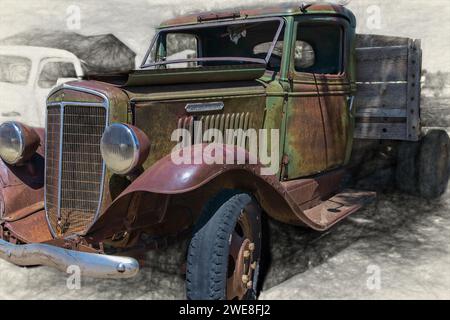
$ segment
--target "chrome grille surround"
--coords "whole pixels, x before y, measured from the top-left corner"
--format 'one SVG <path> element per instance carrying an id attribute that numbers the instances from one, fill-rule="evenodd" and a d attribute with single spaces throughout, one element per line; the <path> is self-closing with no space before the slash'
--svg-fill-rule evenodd
<path id="1" fill-rule="evenodd" d="M 100 138 L 109 123 L 109 100 L 105 95 L 96 91 L 65 84 L 54 89 L 49 96 L 60 90 L 65 89 L 83 92 L 99 96 L 103 99 L 103 103 L 93 102 L 53 102 L 47 104 L 45 162 L 45 183 L 44 194 L 46 215 L 49 228 L 54 237 L 60 237 L 73 234 L 84 234 L 97 219 L 101 209 L 106 167 L 100 153 Z M 67 122 L 67 116 L 78 116 L 70 111 L 86 108 L 86 114 L 81 114 L 80 118 L 87 117 L 94 117 L 101 120 L 100 124 L 94 123 L 98 128 L 96 133 L 89 122 L 84 128 L 86 139 L 79 140 L 79 136 L 83 136 L 83 121 Z M 65 147 L 65 144 L 74 144 L 76 148 L 86 148 L 89 144 L 82 144 L 87 140 L 92 139 L 93 135 L 97 136 L 98 146 L 93 144 L 92 155 L 85 153 L 78 153 L 71 158 L 68 152 L 74 154 L 70 148 Z M 97 173 L 99 179 L 74 180 L 74 178 L 80 175 L 79 168 L 86 165 L 99 166 Z M 80 155 L 93 156 L 93 163 L 86 161 L 76 162 L 71 164 L 71 160 L 79 159 Z M 83 192 L 90 192 L 99 196 L 94 198 L 86 199 Z M 92 203 L 90 207 L 82 205 L 83 201 Z M 71 171 L 67 170 L 68 164 L 76 169 Z M 92 190 L 92 184 L 98 184 L 97 190 Z M 75 128 L 76 132 L 70 132 L 71 123 Z M 75 140 L 66 139 L 68 135 L 73 135 Z M 75 219 L 71 219 L 71 215 L 76 215 Z M 79 188 L 70 189 L 71 185 Z M 55 122 L 59 117 L 59 123 Z M 92 172 L 93 176 L 97 172 Z M 77 194 L 77 198 L 72 196 Z"/>

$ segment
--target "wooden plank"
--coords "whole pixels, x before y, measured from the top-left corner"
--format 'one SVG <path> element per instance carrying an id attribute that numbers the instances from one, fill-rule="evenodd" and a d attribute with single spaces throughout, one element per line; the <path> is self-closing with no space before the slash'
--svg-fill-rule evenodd
<path id="1" fill-rule="evenodd" d="M 357 90 L 354 103 L 356 109 L 363 108 L 390 108 L 399 109 L 404 108 L 406 111 L 407 89 L 407 83 L 381 83 L 377 84 L 357 84 Z"/>
<path id="2" fill-rule="evenodd" d="M 407 101 L 407 140 L 414 141 L 418 141 L 420 137 L 420 115 L 421 79 L 422 57 L 421 43 L 420 40 L 410 40 L 408 59 L 408 78 Z"/>
<path id="3" fill-rule="evenodd" d="M 364 139 L 378 139 L 417 141 L 420 137 L 420 89 L 422 54 L 420 41 L 405 38 L 370 35 L 357 35 L 357 91 L 354 103 L 356 110 L 355 138 Z"/>
<path id="4" fill-rule="evenodd" d="M 408 56 L 408 46 L 390 46 L 388 47 L 374 47 L 360 48 L 356 49 L 357 59 L 358 62 L 363 61 L 380 61 L 388 59 L 399 59 L 406 60 Z"/>
<path id="5" fill-rule="evenodd" d="M 366 34 L 356 34 L 356 48 L 373 47 L 399 46 L 407 46 L 409 42 L 408 38 L 378 35 Z"/>
<path id="6" fill-rule="evenodd" d="M 408 47 L 402 46 L 398 46 L 394 47 L 377 47 L 356 49 L 357 68 L 356 75 L 357 82 L 392 82 L 405 81 L 407 80 L 408 66 Z"/>
<path id="7" fill-rule="evenodd" d="M 393 109 L 371 108 L 359 108 L 361 109 L 357 109 L 356 117 L 359 118 L 406 118 L 406 108 L 397 109 Z"/>
<path id="8" fill-rule="evenodd" d="M 369 139 L 392 140 L 406 140 L 406 123 L 356 123 L 354 133 L 354 137 L 360 139 Z"/>

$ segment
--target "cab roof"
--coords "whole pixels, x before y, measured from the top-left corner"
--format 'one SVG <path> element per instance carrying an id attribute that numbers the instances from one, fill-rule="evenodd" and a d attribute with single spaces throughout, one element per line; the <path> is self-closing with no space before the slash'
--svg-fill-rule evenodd
<path id="1" fill-rule="evenodd" d="M 78 59 L 75 55 L 68 51 L 59 49 L 43 47 L 39 47 L 18 45 L 14 46 L 6 45 L 0 45 L 0 55 L 14 55 L 28 58 L 31 60 L 35 59 L 50 58 L 57 58 Z"/>
<path id="2" fill-rule="evenodd" d="M 260 6 L 242 7 L 234 9 L 230 9 L 217 11 L 208 11 L 193 13 L 176 17 L 165 21 L 160 26 L 160 28 L 188 25 L 209 22 L 237 19 L 272 17 L 302 15 L 323 15 L 340 16 L 347 19 L 353 27 L 356 27 L 356 20 L 354 14 L 348 9 L 341 5 L 329 3 L 313 3 L 292 2 L 288 3 L 282 3 L 275 6 Z"/>

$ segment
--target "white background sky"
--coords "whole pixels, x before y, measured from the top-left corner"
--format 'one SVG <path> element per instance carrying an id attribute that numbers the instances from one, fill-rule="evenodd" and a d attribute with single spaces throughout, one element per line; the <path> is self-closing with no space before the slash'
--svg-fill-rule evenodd
<path id="1" fill-rule="evenodd" d="M 162 21 L 175 15 L 197 10 L 212 9 L 218 9 L 253 4 L 266 5 L 286 1 L 272 0 L 156 0 L 110 0 L 106 1 L 96 0 L 0 0 L 0 39 L 19 32 L 37 28 L 51 30 L 67 30 L 67 8 L 71 5 L 78 5 L 81 10 L 81 29 L 76 32 L 87 35 L 106 33 L 113 33 L 135 51 L 140 59 L 146 50 L 154 31 L 154 27 Z M 433 71 L 440 70 L 450 72 L 450 0 L 351 0 L 347 6 L 354 11 L 358 19 L 358 32 L 405 36 L 422 39 L 424 51 L 424 68 Z M 378 5 L 381 11 L 380 29 L 369 29 L 367 25 L 367 9 L 372 5 Z"/>

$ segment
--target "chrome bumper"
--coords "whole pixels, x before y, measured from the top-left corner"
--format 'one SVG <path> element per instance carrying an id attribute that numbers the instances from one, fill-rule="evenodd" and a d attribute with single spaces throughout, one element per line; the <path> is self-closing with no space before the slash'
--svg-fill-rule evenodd
<path id="1" fill-rule="evenodd" d="M 139 264 L 134 258 L 105 255 L 80 252 L 61 248 L 45 244 L 35 244 L 15 245 L 0 239 L 0 258 L 19 266 L 34 266 L 41 265 L 55 268 L 63 272 L 67 272 L 69 266 L 79 266 L 82 276 L 97 278 L 105 278 L 112 279 L 129 278 L 135 276 L 139 270 Z"/>

